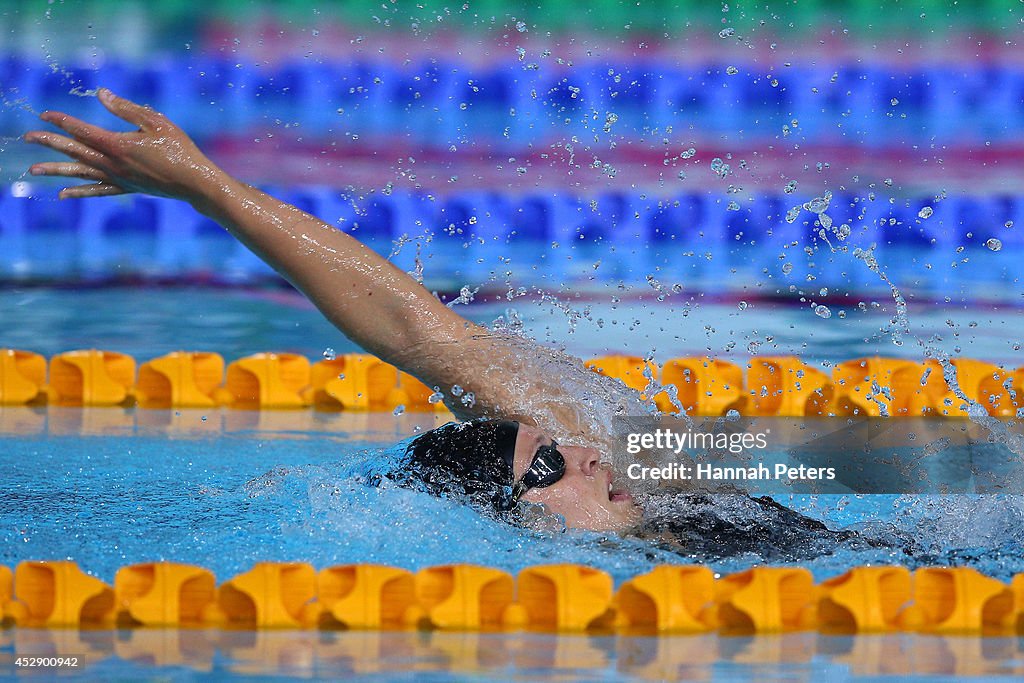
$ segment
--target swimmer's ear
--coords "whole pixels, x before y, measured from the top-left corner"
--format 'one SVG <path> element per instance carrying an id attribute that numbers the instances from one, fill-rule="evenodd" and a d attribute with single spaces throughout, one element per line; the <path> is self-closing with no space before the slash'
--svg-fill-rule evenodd
<path id="1" fill-rule="evenodd" d="M 98 92 L 98 98 L 105 107 L 116 116 L 128 122 L 143 128 L 152 123 L 157 113 L 152 109 L 135 103 L 127 99 L 119 97 L 107 88 L 101 88 Z"/>

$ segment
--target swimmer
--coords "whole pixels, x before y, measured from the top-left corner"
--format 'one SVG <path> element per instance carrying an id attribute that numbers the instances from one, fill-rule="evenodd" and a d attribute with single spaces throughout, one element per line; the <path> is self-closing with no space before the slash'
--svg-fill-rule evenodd
<path id="1" fill-rule="evenodd" d="M 31 175 L 67 177 L 89 182 L 60 190 L 61 200 L 140 193 L 183 200 L 221 225 L 307 296 L 342 333 L 372 354 L 420 379 L 426 386 L 461 387 L 476 398 L 470 407 L 448 394 L 446 404 L 463 423 L 452 423 L 415 438 L 408 448 L 409 474 L 434 494 L 462 494 L 502 514 L 512 513 L 524 501 L 544 505 L 548 512 L 562 516 L 570 529 L 623 530 L 635 525 L 641 515 L 630 494 L 614 485 L 612 470 L 594 447 L 558 443 L 522 410 L 524 396 L 545 397 L 547 423 L 556 425 L 560 442 L 586 443 L 587 431 L 564 397 L 565 389 L 546 373 L 524 373 L 524 359 L 496 334 L 460 316 L 404 272 L 348 234 L 227 174 L 208 159 L 185 133 L 160 113 L 100 89 L 97 97 L 110 112 L 138 129 L 128 132 L 113 132 L 60 112 L 44 111 L 40 117 L 65 133 L 32 130 L 23 139 L 64 154 L 71 160 L 32 164 Z"/>
<path id="2" fill-rule="evenodd" d="M 60 112 L 46 111 L 40 117 L 65 133 L 33 130 L 23 138 L 66 155 L 70 161 L 36 163 L 29 168 L 32 175 L 66 177 L 89 182 L 60 190 L 61 200 L 138 193 L 180 199 L 214 220 L 292 283 L 345 335 L 372 354 L 420 379 L 426 386 L 461 387 L 476 398 L 469 406 L 449 392 L 445 403 L 462 422 L 445 425 L 413 439 L 407 447 L 405 468 L 390 477 L 402 484 L 421 487 L 435 495 L 460 497 L 482 511 L 518 523 L 523 502 L 542 505 L 547 513 L 561 516 L 568 528 L 614 531 L 637 530 L 643 514 L 628 492 L 614 483 L 612 468 L 603 461 L 571 397 L 554 373 L 540 371 L 508 340 L 458 315 L 407 274 L 348 234 L 227 174 L 208 159 L 185 133 L 159 113 L 100 88 L 98 98 L 109 111 L 138 129 L 126 133 L 107 130 Z M 702 532 L 708 542 L 722 541 L 718 551 L 729 551 L 723 529 L 733 529 L 734 542 L 752 529 L 749 524 L 715 521 L 702 511 L 699 515 L 673 514 L 671 523 L 652 517 L 646 526 L 661 536 L 677 535 L 682 551 L 694 547 L 693 531 Z M 785 524 L 812 534 L 825 528 L 793 511 L 781 516 L 778 504 L 768 499 L 747 499 Z M 704 498 L 676 498 L 689 510 L 705 510 Z M 777 544 L 781 537 L 767 537 L 764 543 Z M 540 412 L 547 430 L 537 426 Z M 680 523 L 689 531 L 679 534 Z"/>

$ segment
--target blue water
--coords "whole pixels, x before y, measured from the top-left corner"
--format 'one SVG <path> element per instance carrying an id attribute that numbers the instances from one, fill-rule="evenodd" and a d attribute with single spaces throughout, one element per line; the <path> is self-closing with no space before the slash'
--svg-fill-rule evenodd
<path id="1" fill-rule="evenodd" d="M 305 560 L 319 567 L 350 562 L 382 562 L 412 569 L 447 562 L 474 562 L 516 571 L 530 564 L 565 561 L 589 564 L 610 572 L 618 582 L 662 562 L 690 561 L 645 541 L 586 532 L 548 533 L 508 528 L 457 504 L 393 486 L 369 486 L 366 479 L 396 462 L 394 443 L 434 424 L 434 415 L 333 415 L 307 411 L 288 412 L 79 410 L 51 408 L 44 410 L 0 408 L 0 463 L 5 473 L 5 494 L 0 500 L 0 562 L 11 565 L 23 559 L 70 558 L 109 582 L 119 565 L 161 559 L 199 563 L 225 579 L 260 560 Z M 27 348 L 47 354 L 79 347 L 101 347 L 132 353 L 143 359 L 178 348 L 210 349 L 232 358 L 264 349 L 297 351 L 315 358 L 327 347 L 341 353 L 355 348 L 308 307 L 251 292 L 201 290 L 115 290 L 11 290 L 0 295 L 0 311 L 6 323 L 0 345 Z M 803 561 L 821 579 L 866 562 L 970 564 L 1005 580 L 1024 567 L 1024 507 L 1018 497 L 971 497 L 819 496 L 783 501 L 837 529 L 851 525 L 887 535 L 892 527 L 919 540 L 922 549 L 912 558 L 895 549 L 824 548 L 822 556 Z M 877 325 L 884 314 L 825 321 L 801 308 L 755 305 L 743 310 L 725 303 L 694 306 L 691 316 L 664 319 L 667 330 L 655 333 L 648 322 L 630 334 L 629 325 L 596 327 L 596 315 L 623 322 L 656 313 L 657 306 L 626 302 L 591 307 L 591 319 L 579 316 L 571 333 L 564 312 L 551 306 L 519 305 L 525 329 L 541 339 L 562 339 L 583 355 L 628 349 L 632 333 L 644 341 L 659 333 L 658 358 L 696 352 L 694 338 L 717 341 L 706 346 L 714 354 L 719 338 L 776 332 L 780 351 L 834 359 L 891 349 L 913 356 L 914 346 L 895 347 Z M 1020 326 L 1020 318 L 968 310 L 936 312 L 913 318 L 923 337 L 936 327 L 954 331 L 951 341 L 991 360 Z M 739 556 L 711 563 L 718 571 L 735 571 L 759 562 L 758 556 Z M 467 315 L 485 322 L 505 311 L 501 304 L 462 307 Z M 718 318 L 714 331 L 697 327 Z M 1002 340 L 990 332 L 1003 326 Z"/>

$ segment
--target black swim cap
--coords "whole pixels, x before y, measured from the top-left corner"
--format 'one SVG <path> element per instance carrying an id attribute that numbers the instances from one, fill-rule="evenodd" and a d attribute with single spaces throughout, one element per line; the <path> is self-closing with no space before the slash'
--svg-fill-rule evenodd
<path id="1" fill-rule="evenodd" d="M 513 482 L 513 458 L 519 423 L 512 421 L 490 420 L 475 420 L 470 422 L 445 424 L 414 439 L 407 448 L 406 470 L 398 478 L 409 483 L 410 478 L 436 496 L 464 496 L 477 507 L 496 512 L 507 510 Z"/>

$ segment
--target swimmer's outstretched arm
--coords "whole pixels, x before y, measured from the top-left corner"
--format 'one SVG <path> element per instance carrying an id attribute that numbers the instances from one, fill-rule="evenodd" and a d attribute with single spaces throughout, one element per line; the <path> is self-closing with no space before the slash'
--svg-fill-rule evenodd
<path id="1" fill-rule="evenodd" d="M 347 234 L 228 175 L 211 162 L 182 131 L 160 113 L 116 96 L 103 88 L 97 97 L 111 112 L 140 129 L 123 133 L 108 131 L 59 112 L 44 112 L 41 118 L 65 131 L 68 135 L 39 131 L 26 132 L 24 139 L 64 153 L 75 161 L 36 163 L 29 169 L 33 175 L 61 176 L 94 181 L 60 190 L 60 198 L 81 198 L 137 192 L 186 200 L 201 212 L 215 220 L 303 292 L 336 327 L 364 349 L 418 377 L 429 386 L 448 388 L 455 383 L 475 392 L 478 404 L 472 407 L 450 406 L 463 416 L 500 413 L 505 399 L 502 364 L 487 330 L 459 316 L 401 270 Z M 481 382 L 480 369 L 485 363 L 490 372 L 486 382 Z"/>

